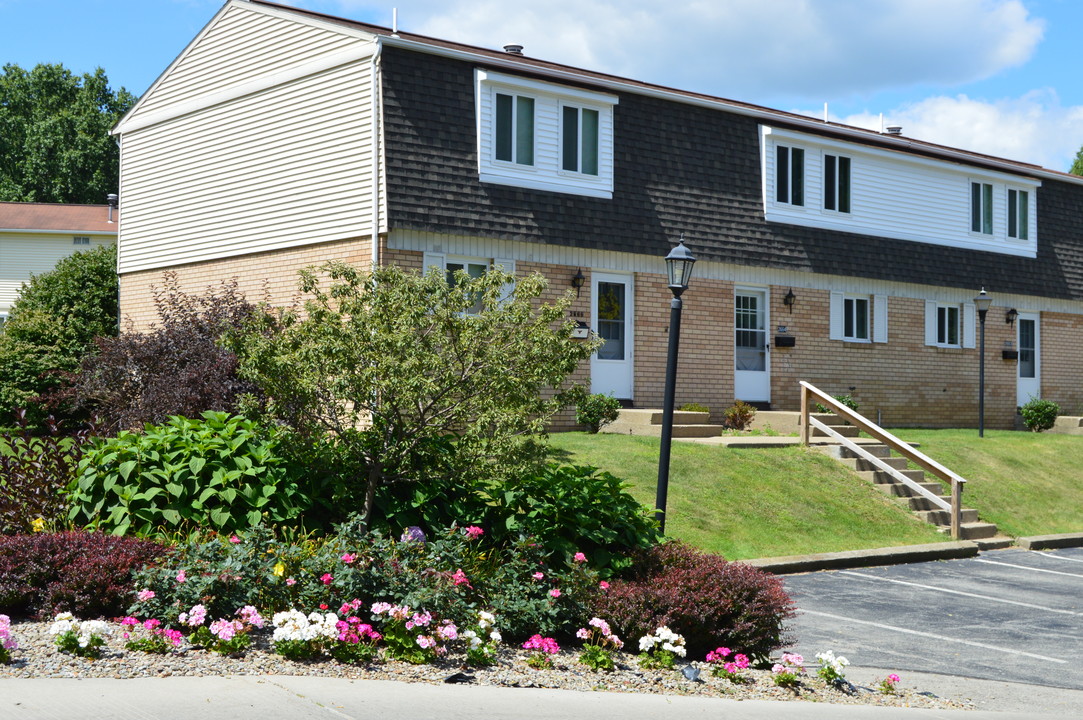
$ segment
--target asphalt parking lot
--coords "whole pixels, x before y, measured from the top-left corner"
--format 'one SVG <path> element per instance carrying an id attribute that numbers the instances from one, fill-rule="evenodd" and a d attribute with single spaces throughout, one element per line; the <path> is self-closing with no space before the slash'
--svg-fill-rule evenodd
<path id="1" fill-rule="evenodd" d="M 883 567 L 810 573 L 785 577 L 784 583 L 799 608 L 794 628 L 798 641 L 796 650 L 806 658 L 806 666 L 816 667 L 815 654 L 829 649 L 848 658 L 854 666 L 880 668 L 887 672 L 916 671 L 1083 690 L 1083 547 L 1039 552 L 1016 549 L 988 552 L 974 558 Z"/>

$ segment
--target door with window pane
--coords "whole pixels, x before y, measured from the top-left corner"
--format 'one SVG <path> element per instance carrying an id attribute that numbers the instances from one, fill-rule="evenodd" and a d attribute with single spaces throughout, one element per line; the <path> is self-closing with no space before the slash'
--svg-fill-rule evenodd
<path id="1" fill-rule="evenodd" d="M 741 290 L 735 293 L 734 331 L 735 393 L 736 399 L 752 402 L 768 402 L 770 398 L 770 388 L 767 303 L 768 296 L 765 290 Z"/>
<path id="2" fill-rule="evenodd" d="M 1018 356 L 1017 367 L 1017 406 L 1022 406 L 1032 398 L 1041 397 L 1040 368 L 1040 326 L 1038 313 L 1019 313 L 1016 320 Z"/>
<path id="3" fill-rule="evenodd" d="M 633 281 L 630 275 L 592 273 L 592 328 L 603 343 L 591 358 L 591 391 L 595 393 L 608 394 L 621 399 L 633 399 Z"/>

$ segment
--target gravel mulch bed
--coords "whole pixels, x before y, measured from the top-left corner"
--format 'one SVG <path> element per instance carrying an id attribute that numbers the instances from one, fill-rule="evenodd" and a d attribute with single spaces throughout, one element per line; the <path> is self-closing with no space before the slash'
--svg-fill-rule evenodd
<path id="1" fill-rule="evenodd" d="M 494 665 L 486 668 L 465 667 L 462 658 L 453 654 L 433 665 L 413 665 L 393 660 L 364 666 L 349 666 L 330 659 L 311 662 L 293 662 L 271 652 L 269 630 L 255 632 L 253 642 L 243 658 L 233 658 L 185 646 L 165 656 L 125 650 L 119 624 L 99 659 L 91 660 L 59 653 L 48 630 L 51 623 L 13 622 L 12 635 L 19 645 L 11 665 L 0 665 L 0 678 L 124 678 L 193 676 L 262 675 L 315 676 L 441 684 L 458 674 L 458 680 L 480 685 L 716 697 L 743 700 L 802 700 L 818 702 L 940 709 L 974 709 L 972 704 L 943 698 L 905 686 L 905 677 L 896 695 L 883 695 L 874 688 L 856 686 L 847 691 L 828 686 L 814 675 L 813 668 L 794 690 L 775 686 L 768 671 L 744 670 L 749 683 L 739 684 L 713 677 L 707 663 L 692 661 L 691 666 L 700 670 L 699 679 L 689 680 L 678 670 L 646 670 L 638 668 L 635 655 L 619 654 L 615 672 L 594 672 L 577 662 L 577 652 L 565 651 L 553 656 L 553 669 L 537 670 L 526 665 L 527 652 L 505 645 Z"/>

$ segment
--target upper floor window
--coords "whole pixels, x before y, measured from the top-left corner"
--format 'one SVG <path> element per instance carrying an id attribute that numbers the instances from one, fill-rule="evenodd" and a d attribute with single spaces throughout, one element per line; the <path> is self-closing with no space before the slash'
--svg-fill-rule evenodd
<path id="1" fill-rule="evenodd" d="M 599 164 L 599 110 L 563 104 L 562 109 L 562 170 L 576 172 L 597 176 Z"/>
<path id="2" fill-rule="evenodd" d="M 776 150 L 776 201 L 780 203 L 804 206 L 804 190 L 805 154 L 804 149 L 782 145 L 777 145 Z"/>
<path id="3" fill-rule="evenodd" d="M 830 154 L 824 154 L 824 209 L 844 213 L 850 213 L 851 187 L 850 177 L 851 171 L 851 158 Z"/>
<path id="4" fill-rule="evenodd" d="M 1008 189 L 1007 195 L 1008 201 L 1008 224 L 1007 233 L 1009 238 L 1024 240 L 1028 239 L 1029 213 L 1029 192 L 1013 189 Z"/>
<path id="5" fill-rule="evenodd" d="M 619 98 L 607 94 L 516 76 L 476 69 L 476 82 L 479 179 L 483 182 L 611 199 L 613 193 L 614 135 L 614 108 Z"/>
<path id="6" fill-rule="evenodd" d="M 971 232 L 993 235 L 993 185 L 988 183 L 971 182 Z"/>

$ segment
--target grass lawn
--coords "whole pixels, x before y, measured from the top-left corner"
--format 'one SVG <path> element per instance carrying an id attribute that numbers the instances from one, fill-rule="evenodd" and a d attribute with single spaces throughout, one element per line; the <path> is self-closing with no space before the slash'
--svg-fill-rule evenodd
<path id="1" fill-rule="evenodd" d="M 733 560 L 938 542 L 948 539 L 820 452 L 797 447 L 764 449 L 734 449 L 681 442 L 673 442 L 668 501 L 667 534 Z M 630 484 L 629 492 L 646 507 L 655 507 L 659 439 L 605 434 L 561 433 L 550 436 L 554 449 L 571 463 L 592 465 L 612 473 Z"/>
<path id="2" fill-rule="evenodd" d="M 978 508 L 981 519 L 997 524 L 1001 531 L 1014 536 L 1083 532 L 1083 473 L 1080 469 L 1080 461 L 1083 456 L 1083 437 L 1038 433 L 986 430 L 984 438 L 978 438 L 976 429 L 948 430 L 899 429 L 890 431 L 902 440 L 919 442 L 921 451 L 967 479 L 963 497 L 964 506 Z"/>

